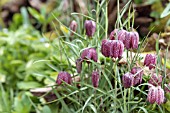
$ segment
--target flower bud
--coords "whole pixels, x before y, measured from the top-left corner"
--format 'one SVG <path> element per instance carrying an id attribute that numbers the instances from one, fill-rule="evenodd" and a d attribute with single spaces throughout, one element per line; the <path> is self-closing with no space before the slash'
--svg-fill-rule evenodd
<path id="1" fill-rule="evenodd" d="M 126 48 L 128 49 L 132 48 L 133 49 L 137 49 L 138 47 L 139 40 L 139 36 L 137 32 L 126 32 L 125 40 L 124 43 Z"/>
<path id="2" fill-rule="evenodd" d="M 86 20 L 85 23 L 86 35 L 90 37 L 92 37 L 94 35 L 96 28 L 96 23 L 94 21 L 90 20 Z"/>
<path id="3" fill-rule="evenodd" d="M 84 50 L 83 51 L 81 55 L 81 57 L 84 61 L 84 59 L 90 59 L 96 62 L 97 62 L 98 57 L 97 54 L 96 50 L 93 48 L 88 48 Z M 87 63 L 89 63 L 88 61 Z"/>
<path id="4" fill-rule="evenodd" d="M 76 68 L 78 73 L 81 73 L 82 67 L 82 61 L 84 61 L 80 58 L 76 60 Z"/>
<path id="5" fill-rule="evenodd" d="M 156 86 L 158 87 L 152 86 L 149 88 L 147 99 L 151 104 L 155 103 L 155 102 L 159 105 L 163 103 L 164 103 L 164 98 L 165 100 L 164 94 L 164 90 L 160 87 L 162 86 Z"/>
<path id="6" fill-rule="evenodd" d="M 144 61 L 144 65 L 148 66 L 150 70 L 153 68 L 155 68 L 156 62 L 156 55 L 147 54 Z"/>
<path id="7" fill-rule="evenodd" d="M 73 30 L 70 32 L 72 33 L 70 34 L 73 35 L 73 33 L 72 31 L 74 31 L 75 33 L 77 29 L 77 23 L 74 19 L 70 24 L 70 29 Z"/>
<path id="8" fill-rule="evenodd" d="M 124 74 L 122 77 L 122 82 L 124 87 L 127 88 L 131 88 L 129 87 L 133 86 L 133 81 L 134 79 L 133 74 L 128 72 L 129 73 Z"/>
<path id="9" fill-rule="evenodd" d="M 124 50 L 124 45 L 122 41 L 116 40 L 112 40 L 112 43 L 110 47 L 110 55 L 113 59 L 113 57 L 115 58 L 119 57 L 117 58 L 121 58 Z"/>
<path id="10" fill-rule="evenodd" d="M 66 72 L 63 71 L 59 73 L 56 81 L 56 82 L 59 86 L 62 82 L 63 81 L 69 84 L 73 83 L 72 82 L 72 79 L 70 74 Z"/>
<path id="11" fill-rule="evenodd" d="M 134 86 L 138 84 L 141 84 L 142 82 L 143 70 L 139 67 L 133 67 L 131 70 L 131 72 L 134 76 L 134 83 L 133 84 Z"/>
<path id="12" fill-rule="evenodd" d="M 155 72 L 154 75 L 153 73 L 149 81 L 148 82 L 148 83 L 153 85 L 154 86 L 161 86 L 162 80 L 162 76 L 160 75 L 157 76 Z"/>
<path id="13" fill-rule="evenodd" d="M 99 72 L 97 71 L 93 71 L 92 74 L 92 83 L 94 87 L 98 87 L 99 83 L 99 77 L 100 79 Z"/>

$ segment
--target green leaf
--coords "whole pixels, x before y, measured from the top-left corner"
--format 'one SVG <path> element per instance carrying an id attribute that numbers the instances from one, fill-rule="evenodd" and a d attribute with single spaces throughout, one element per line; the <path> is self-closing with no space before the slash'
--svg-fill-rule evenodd
<path id="1" fill-rule="evenodd" d="M 35 88 L 43 86 L 40 84 L 40 83 L 32 81 L 28 82 L 19 82 L 18 81 L 17 86 L 19 89 L 23 89 L 27 90 L 31 88 Z"/>
<path id="2" fill-rule="evenodd" d="M 170 13 L 170 3 L 169 3 L 164 10 L 161 15 L 161 18 L 163 18 L 169 15 Z"/>
<path id="3" fill-rule="evenodd" d="M 52 113 L 49 107 L 48 106 L 44 106 L 42 109 L 42 113 Z"/>
<path id="4" fill-rule="evenodd" d="M 29 7 L 28 10 L 30 14 L 40 22 L 42 23 L 46 20 L 45 19 L 38 11 L 34 9 Z"/>

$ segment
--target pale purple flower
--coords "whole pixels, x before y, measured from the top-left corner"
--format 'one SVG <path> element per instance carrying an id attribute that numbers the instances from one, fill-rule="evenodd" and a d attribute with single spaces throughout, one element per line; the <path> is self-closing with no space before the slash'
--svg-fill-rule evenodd
<path id="1" fill-rule="evenodd" d="M 148 54 L 147 54 L 144 61 L 144 65 L 148 66 L 149 68 L 150 69 L 155 68 L 156 62 L 156 55 Z"/>
<path id="2" fill-rule="evenodd" d="M 161 86 L 162 80 L 162 76 L 160 75 L 156 75 L 156 73 L 152 74 L 152 75 L 149 81 L 148 82 L 148 83 L 153 85 L 156 86 Z"/>
<path id="3" fill-rule="evenodd" d="M 127 73 L 122 76 L 122 82 L 124 87 L 127 88 L 131 88 L 129 87 L 133 86 L 133 84 L 134 78 L 132 73 L 127 72 Z"/>
<path id="4" fill-rule="evenodd" d="M 149 88 L 147 99 L 151 104 L 157 103 L 159 105 L 163 103 L 164 103 L 165 98 L 164 95 L 164 90 L 160 87 L 162 86 L 156 86 L 158 87 L 152 86 Z"/>
<path id="5" fill-rule="evenodd" d="M 134 81 L 133 85 L 141 84 L 142 82 L 143 70 L 139 67 L 133 67 L 131 70 L 131 72 L 134 76 Z"/>
<path id="6" fill-rule="evenodd" d="M 86 50 L 85 48 L 81 54 L 81 57 L 83 60 L 88 59 L 90 59 L 96 62 L 97 62 L 98 58 L 98 56 L 96 50 L 97 49 L 91 48 L 86 48 Z M 89 63 L 88 61 L 87 63 Z"/>
<path id="7" fill-rule="evenodd" d="M 121 30 L 116 29 L 114 30 L 110 33 L 109 39 L 110 37 L 110 40 L 115 40 L 115 39 L 122 41 L 124 44 L 126 33 L 127 31 L 123 29 Z M 118 38 L 116 38 L 116 37 L 117 37 Z"/>

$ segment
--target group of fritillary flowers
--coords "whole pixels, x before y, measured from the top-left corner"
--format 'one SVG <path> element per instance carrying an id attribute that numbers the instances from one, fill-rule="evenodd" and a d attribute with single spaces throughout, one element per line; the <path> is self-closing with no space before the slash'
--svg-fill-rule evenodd
<path id="1" fill-rule="evenodd" d="M 114 29 L 110 34 L 109 39 L 103 39 L 101 43 L 101 53 L 104 55 L 102 56 L 118 59 L 122 58 L 123 53 L 125 48 L 128 50 L 138 49 L 139 37 L 139 36 L 138 32 L 134 31 L 135 30 L 129 31 L 122 29 Z M 165 101 L 164 92 L 163 88 L 161 87 L 162 83 L 162 76 L 152 72 L 150 80 L 148 82 L 149 85 L 148 90 L 148 94 L 147 99 L 151 104 L 156 103 L 159 105 L 163 103 Z M 142 68 L 138 66 L 134 66 L 130 71 L 130 72 L 125 73 L 122 77 L 122 83 L 125 89 L 126 88 L 130 88 L 130 87 L 138 85 L 142 83 L 142 77 L 144 73 Z M 82 63 L 85 62 L 89 64 L 91 61 L 89 60 L 93 60 L 94 62 L 98 62 L 98 57 L 96 49 L 91 47 L 92 48 L 84 48 L 82 52 L 81 53 L 80 58 L 77 59 L 75 63 L 76 63 L 76 68 L 78 73 L 81 73 L 82 69 Z M 85 25 L 86 35 L 91 38 L 94 34 L 96 30 L 96 23 L 91 20 L 87 20 L 86 19 L 84 27 Z M 144 62 L 144 66 L 147 66 L 150 70 L 155 68 L 156 66 L 156 55 L 148 54 L 145 57 Z M 69 84 L 73 83 L 72 82 L 72 79 L 70 74 L 62 71 L 58 74 L 57 81 L 56 81 L 59 86 L 63 81 Z M 93 71 L 91 75 L 92 84 L 94 87 L 98 87 L 99 83 L 100 76 L 99 71 Z M 72 21 L 70 25 L 71 35 L 73 35 L 77 28 L 77 23 L 76 21 Z M 165 90 L 169 93 L 170 91 L 166 86 Z"/>

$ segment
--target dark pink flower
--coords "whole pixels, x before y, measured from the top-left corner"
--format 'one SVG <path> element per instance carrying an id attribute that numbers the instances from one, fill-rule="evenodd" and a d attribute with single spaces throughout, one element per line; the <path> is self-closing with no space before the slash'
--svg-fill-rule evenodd
<path id="1" fill-rule="evenodd" d="M 96 28 L 96 23 L 94 21 L 90 20 L 86 20 L 85 23 L 86 35 L 90 37 L 92 37 L 94 35 Z"/>
<path id="2" fill-rule="evenodd" d="M 134 81 L 133 85 L 141 84 L 142 82 L 143 70 L 139 67 L 133 67 L 131 70 L 131 72 L 134 76 Z"/>
<path id="3" fill-rule="evenodd" d="M 151 104 L 155 103 L 155 102 L 159 105 L 163 103 L 164 103 L 164 98 L 165 100 L 164 94 L 164 90 L 160 87 L 162 86 L 156 86 L 158 87 L 152 86 L 149 88 L 147 99 Z"/>
<path id="4" fill-rule="evenodd" d="M 73 83 L 72 82 L 72 79 L 70 74 L 66 72 L 62 71 L 58 74 L 58 76 L 56 82 L 59 86 L 62 82 L 63 81 L 69 84 Z"/>
<path id="5" fill-rule="evenodd" d="M 77 23 L 74 19 L 70 24 L 70 29 L 73 30 L 70 32 L 72 33 L 70 34 L 73 35 L 73 33 L 72 31 L 74 31 L 75 33 L 77 29 Z"/>
<path id="6" fill-rule="evenodd" d="M 94 87 L 98 87 L 99 83 L 99 77 L 100 79 L 99 72 L 97 71 L 93 71 L 92 74 L 92 83 Z"/>
<path id="7" fill-rule="evenodd" d="M 121 58 L 124 50 L 124 45 L 122 41 L 116 40 L 112 40 L 110 48 L 110 56 L 113 58 Z"/>
<path id="8" fill-rule="evenodd" d="M 102 39 L 102 43 L 101 50 L 102 54 L 106 57 L 117 58 L 121 58 L 124 50 L 124 45 L 121 41 L 117 40 L 108 40 L 104 39 L 103 41 Z"/>
<path id="9" fill-rule="evenodd" d="M 110 40 L 115 40 L 115 39 L 122 41 L 124 44 L 126 33 L 127 31 L 123 29 L 121 30 L 116 29 L 114 30 L 110 33 Z M 116 38 L 116 37 L 117 37 L 118 38 Z"/>
<path id="10" fill-rule="evenodd" d="M 109 57 L 110 55 L 110 48 L 111 44 L 107 39 L 103 39 L 105 40 L 102 40 L 101 52 L 105 57 Z"/>
<path id="11" fill-rule="evenodd" d="M 81 73 L 82 67 L 82 61 L 84 61 L 80 58 L 76 60 L 76 68 L 78 73 Z"/>
<path id="12" fill-rule="evenodd" d="M 85 48 L 81 54 L 81 57 L 83 60 L 88 59 L 90 59 L 96 62 L 97 62 L 98 57 L 97 54 L 96 50 L 93 48 L 86 48 L 86 50 Z M 88 61 L 88 63 L 89 63 L 89 62 Z"/>
<path id="13" fill-rule="evenodd" d="M 133 49 L 137 49 L 138 47 L 139 40 L 139 36 L 137 32 L 131 31 L 133 32 L 126 32 L 126 34 L 124 42 L 125 47 L 128 49 L 132 48 Z"/>
<path id="14" fill-rule="evenodd" d="M 151 104 L 155 103 L 157 94 L 155 86 L 151 86 L 153 87 L 150 87 L 148 92 L 147 99 Z"/>
<path id="15" fill-rule="evenodd" d="M 144 61 L 144 65 L 148 66 L 149 68 L 150 69 L 155 68 L 156 62 L 156 55 L 147 54 Z"/>
<path id="16" fill-rule="evenodd" d="M 155 72 L 154 75 L 153 73 L 149 81 L 148 82 L 148 83 L 153 85 L 154 86 L 161 86 L 162 80 L 162 76 L 160 75 L 157 76 Z"/>
<path id="17" fill-rule="evenodd" d="M 133 86 L 133 84 L 134 78 L 132 73 L 127 72 L 127 73 L 122 76 L 122 82 L 124 87 L 127 88 L 131 88 L 129 87 Z"/>

